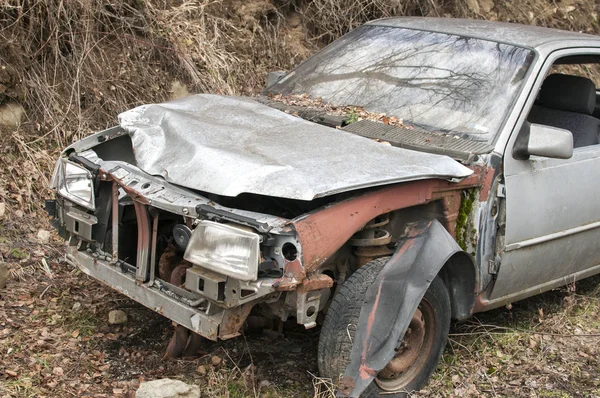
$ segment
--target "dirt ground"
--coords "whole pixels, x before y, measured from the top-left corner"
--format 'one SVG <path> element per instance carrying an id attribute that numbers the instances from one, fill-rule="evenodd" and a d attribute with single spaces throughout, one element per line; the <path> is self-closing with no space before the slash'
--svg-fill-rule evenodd
<path id="1" fill-rule="evenodd" d="M 166 377 L 179 379 L 200 385 L 205 397 L 265 397 L 331 396 L 331 381 L 317 378 L 316 353 L 319 328 L 307 331 L 296 325 L 286 325 L 282 336 L 273 331 L 252 332 L 232 340 L 217 343 L 207 342 L 200 358 L 162 360 L 172 329 L 171 322 L 91 279 L 61 260 L 62 243 L 54 235 L 47 244 L 36 243 L 37 233 L 33 231 L 27 236 L 0 236 L 0 249 L 9 262 L 10 273 L 7 287 L 0 291 L 0 397 L 58 397 L 81 396 L 104 397 L 132 397 L 140 381 Z M 596 277 L 513 305 L 511 309 L 498 309 L 452 326 L 451 337 L 442 361 L 429 386 L 414 396 L 423 397 L 600 397 L 600 278 Z M 108 311 L 122 309 L 129 317 L 125 325 L 108 325 Z M 5 228 L 10 226 L 9 219 L 0 225 Z"/>

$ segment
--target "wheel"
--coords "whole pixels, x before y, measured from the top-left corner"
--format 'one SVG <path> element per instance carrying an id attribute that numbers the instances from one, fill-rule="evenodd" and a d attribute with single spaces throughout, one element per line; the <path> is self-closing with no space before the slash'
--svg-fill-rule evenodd
<path id="1" fill-rule="evenodd" d="M 438 363 L 446 344 L 449 330 L 451 310 L 449 295 L 443 281 L 437 276 L 428 289 L 411 320 L 406 333 L 399 345 L 395 358 L 378 374 L 373 383 L 363 392 L 362 397 L 376 397 L 383 393 L 387 397 L 405 397 L 410 392 L 419 390 L 425 386 Z M 352 343 L 365 294 L 369 286 L 373 284 L 389 257 L 374 260 L 359 268 L 342 286 L 330 305 L 320 335 L 318 351 L 318 365 L 321 376 L 331 378 L 335 383 L 344 372 L 349 362 Z"/>

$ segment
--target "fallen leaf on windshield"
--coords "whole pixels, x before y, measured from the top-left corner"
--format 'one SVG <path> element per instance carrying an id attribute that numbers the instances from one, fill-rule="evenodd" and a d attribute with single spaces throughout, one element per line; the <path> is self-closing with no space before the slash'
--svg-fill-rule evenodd
<path id="1" fill-rule="evenodd" d="M 351 120 L 347 123 L 351 123 L 362 120 L 367 120 L 394 126 L 411 129 L 414 127 L 404 124 L 403 120 L 395 116 L 388 116 L 384 113 L 379 113 L 366 111 L 363 107 L 357 106 L 334 106 L 326 102 L 321 98 L 312 99 L 307 94 L 293 95 L 285 95 L 279 94 L 268 97 L 272 100 L 279 102 L 289 106 L 295 106 L 322 111 L 329 115 L 340 116 L 345 116 Z M 298 116 L 298 112 L 291 113 Z M 284 112 L 290 113 L 288 110 Z"/>

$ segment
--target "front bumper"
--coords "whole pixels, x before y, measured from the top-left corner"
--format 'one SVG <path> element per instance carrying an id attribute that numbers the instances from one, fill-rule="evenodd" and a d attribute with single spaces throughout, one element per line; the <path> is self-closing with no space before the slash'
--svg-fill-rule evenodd
<path id="1" fill-rule="evenodd" d="M 150 285 L 137 282 L 134 274 L 123 270 L 119 265 L 97 258 L 91 253 L 78 250 L 76 246 L 68 246 L 66 257 L 67 262 L 78 267 L 86 274 L 102 282 L 141 304 L 210 340 L 227 339 L 239 335 L 238 331 L 242 326 L 252 306 L 248 304 L 226 309 L 209 304 L 203 307 L 193 301 L 182 298 L 161 285 L 160 281 L 156 280 Z"/>
<path id="2" fill-rule="evenodd" d="M 83 272 L 179 324 L 211 340 L 226 339 L 237 336 L 253 306 L 260 302 L 272 302 L 280 299 L 281 291 L 275 288 L 276 276 L 272 275 L 260 277 L 254 281 L 244 281 L 222 275 L 211 270 L 195 266 L 185 269 L 185 289 L 181 283 L 172 284 L 159 278 L 159 262 L 161 254 L 157 248 L 160 230 L 159 220 L 180 217 L 187 220 L 193 220 L 197 218 L 229 221 L 252 228 L 264 233 L 285 220 L 270 216 L 222 207 L 194 193 L 172 186 L 157 178 L 146 174 L 123 162 L 104 162 L 87 154 L 100 165 L 95 183 L 97 208 L 93 213 L 59 196 L 48 204 L 49 215 L 53 215 L 56 227 L 64 232 L 70 243 L 66 256 L 68 261 L 80 268 Z M 136 235 L 131 234 L 132 228 L 123 228 L 124 222 L 138 230 Z M 129 243 L 137 237 L 137 248 Z M 284 241 L 293 240 L 292 236 L 284 235 Z M 127 208 L 129 212 L 129 218 L 124 216 Z"/>

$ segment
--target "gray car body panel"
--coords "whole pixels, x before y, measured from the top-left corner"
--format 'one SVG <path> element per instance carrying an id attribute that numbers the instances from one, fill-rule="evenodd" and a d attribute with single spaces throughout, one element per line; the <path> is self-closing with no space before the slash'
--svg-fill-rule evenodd
<path id="1" fill-rule="evenodd" d="M 394 356 L 400 340 L 406 331 L 412 316 L 429 286 L 440 270 L 453 255 L 466 255 L 447 231 L 437 220 L 420 222 L 408 227 L 407 238 L 400 242 L 396 251 L 382 269 L 374 283 L 367 290 L 359 317 L 350 355 L 350 362 L 345 371 L 340 396 L 358 397 Z"/>
<path id="2" fill-rule="evenodd" d="M 564 47 L 564 42 L 568 40 L 576 40 L 580 45 L 587 45 L 586 41 L 598 43 L 598 36 L 549 28 L 502 22 L 454 18 L 408 17 L 386 18 L 372 21 L 367 24 L 372 25 L 386 26 L 442 33 L 460 36 L 478 38 L 486 40 L 510 44 L 522 47 L 536 48 L 556 42 L 560 47 Z"/>
<path id="3" fill-rule="evenodd" d="M 214 95 L 195 95 L 167 103 L 144 105 L 125 112 L 119 115 L 120 126 L 131 135 L 137 166 L 149 174 L 162 176 L 166 181 L 189 188 L 231 197 L 246 193 L 309 201 L 316 198 L 358 189 L 429 178 L 460 179 L 471 175 L 472 171 L 449 157 L 392 147 L 339 130 L 309 122 L 259 103 L 249 98 Z"/>
<path id="4" fill-rule="evenodd" d="M 600 207 L 595 199 L 600 193 L 597 182 L 597 172 L 600 161 L 600 144 L 575 148 L 571 159 L 555 159 L 533 156 L 524 160 L 515 158 L 512 153 L 517 141 L 518 134 L 526 120 L 527 112 L 534 103 L 536 95 L 553 63 L 559 58 L 572 56 L 591 55 L 600 56 L 600 39 L 596 38 L 595 42 L 582 42 L 576 47 L 556 50 L 540 60 L 535 78 L 531 79 L 531 90 L 522 95 L 524 103 L 521 114 L 514 126 L 513 133 L 507 137 L 507 145 L 504 160 L 504 171 L 506 203 L 506 240 L 499 271 L 487 305 L 491 308 L 569 283 L 598 272 L 600 265 L 600 252 L 597 243 L 600 238 Z"/>

